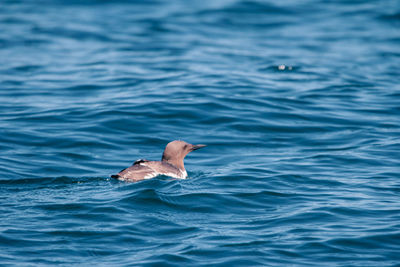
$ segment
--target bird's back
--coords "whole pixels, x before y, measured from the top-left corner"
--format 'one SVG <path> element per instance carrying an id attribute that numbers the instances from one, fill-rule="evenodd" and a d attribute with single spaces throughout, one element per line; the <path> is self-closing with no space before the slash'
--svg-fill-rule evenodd
<path id="1" fill-rule="evenodd" d="M 187 174 L 185 170 L 181 170 L 173 165 L 166 162 L 158 161 L 138 160 L 131 166 L 121 171 L 116 175 L 111 176 L 112 178 L 116 178 L 121 180 L 125 180 L 138 181 L 146 179 L 150 179 L 158 175 L 164 175 L 182 179 L 186 178 Z"/>

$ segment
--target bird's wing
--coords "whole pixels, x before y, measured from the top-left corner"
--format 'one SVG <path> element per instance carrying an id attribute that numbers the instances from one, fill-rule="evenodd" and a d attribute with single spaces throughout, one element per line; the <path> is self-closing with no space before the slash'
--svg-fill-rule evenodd
<path id="1" fill-rule="evenodd" d="M 143 159 L 139 159 L 137 160 L 132 164 L 134 165 L 142 163 L 149 162 L 149 160 Z"/>
<path id="2" fill-rule="evenodd" d="M 158 173 L 153 169 L 147 166 L 139 164 L 135 164 L 130 167 L 123 170 L 116 175 L 111 176 L 115 178 L 122 180 L 139 181 L 145 179 L 149 179 L 154 177 L 158 175 Z"/>

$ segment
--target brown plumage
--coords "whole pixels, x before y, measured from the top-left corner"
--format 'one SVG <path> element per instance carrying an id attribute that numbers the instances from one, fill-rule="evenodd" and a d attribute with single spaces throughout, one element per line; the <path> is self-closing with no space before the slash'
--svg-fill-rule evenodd
<path id="1" fill-rule="evenodd" d="M 133 165 L 121 171 L 117 175 L 113 175 L 110 177 L 122 180 L 135 181 L 139 181 L 145 179 L 150 179 L 155 177 L 159 175 L 163 175 L 170 176 L 176 178 L 184 179 L 188 176 L 184 166 L 184 159 L 187 154 L 192 151 L 196 150 L 205 146 L 201 144 L 199 145 L 194 145 L 181 141 L 176 140 L 167 144 L 167 145 L 163 153 L 161 161 L 153 161 L 143 160 L 143 159 L 135 161 Z"/>

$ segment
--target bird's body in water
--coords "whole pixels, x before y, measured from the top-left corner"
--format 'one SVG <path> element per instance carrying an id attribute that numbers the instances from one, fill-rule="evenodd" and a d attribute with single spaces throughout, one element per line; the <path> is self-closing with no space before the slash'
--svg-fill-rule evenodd
<path id="1" fill-rule="evenodd" d="M 184 179 L 187 177 L 187 173 L 185 169 L 183 160 L 188 153 L 192 151 L 196 150 L 205 146 L 206 145 L 194 145 L 181 141 L 175 141 L 168 143 L 163 153 L 161 161 L 151 161 L 142 159 L 135 161 L 133 165 L 121 171 L 116 175 L 112 175 L 111 177 L 121 180 L 134 181 L 138 181 L 146 179 L 150 179 L 155 177 L 159 175 L 164 175 L 180 179 Z"/>

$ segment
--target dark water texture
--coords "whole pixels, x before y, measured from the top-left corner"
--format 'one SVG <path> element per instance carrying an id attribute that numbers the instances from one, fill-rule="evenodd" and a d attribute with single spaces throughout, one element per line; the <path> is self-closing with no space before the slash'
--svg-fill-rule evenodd
<path id="1" fill-rule="evenodd" d="M 5 0 L 0 6 L 0 265 L 124 266 L 129 265 L 152 266 L 400 266 L 400 2 L 396 0 L 377 1 L 252 1 L 236 0 L 206 1 L 19 1 Z M 208 144 L 207 148 L 191 153 L 185 160 L 190 179 L 180 180 L 163 177 L 136 183 L 117 182 L 108 177 L 140 158 L 159 159 L 166 143 L 175 139 Z"/>

